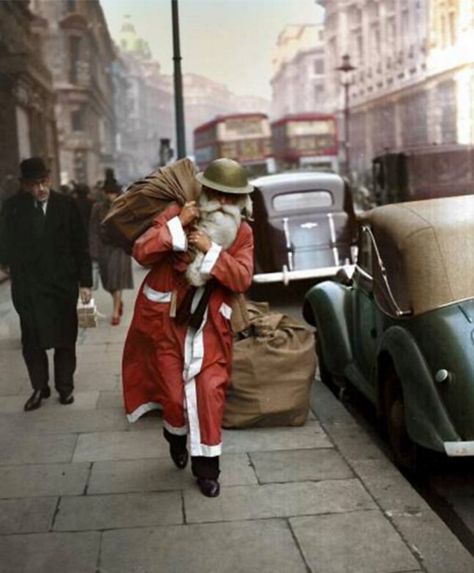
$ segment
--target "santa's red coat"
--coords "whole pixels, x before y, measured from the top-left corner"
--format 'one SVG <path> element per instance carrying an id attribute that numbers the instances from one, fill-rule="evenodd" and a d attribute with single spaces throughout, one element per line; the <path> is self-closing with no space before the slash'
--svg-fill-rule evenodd
<path id="1" fill-rule="evenodd" d="M 197 331 L 175 321 L 172 307 L 180 304 L 189 288 L 184 275 L 190 257 L 187 251 L 187 241 L 178 216 L 181 208 L 173 205 L 156 218 L 152 227 L 139 238 L 134 245 L 133 256 L 141 265 L 152 266 L 137 295 L 133 319 L 126 340 L 123 357 L 123 384 L 125 407 L 130 421 L 134 421 L 147 411 L 162 406 L 164 427 L 170 432 L 179 435 L 189 434 L 191 456 L 215 456 L 221 454 L 221 423 L 224 411 L 226 388 L 229 382 L 232 359 L 231 305 L 233 294 L 245 292 L 250 287 L 253 271 L 253 235 L 248 223 L 242 222 L 235 240 L 226 252 L 214 243 L 201 264 L 201 271 L 216 280 L 202 325 Z M 197 291 L 195 304 L 203 287 Z"/>

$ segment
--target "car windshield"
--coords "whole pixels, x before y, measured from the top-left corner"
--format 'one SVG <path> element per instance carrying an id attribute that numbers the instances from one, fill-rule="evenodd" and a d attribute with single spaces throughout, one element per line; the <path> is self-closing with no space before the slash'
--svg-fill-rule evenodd
<path id="1" fill-rule="evenodd" d="M 273 199 L 273 207 L 275 211 L 284 211 L 303 210 L 301 209 L 309 210 L 323 208 L 332 206 L 334 202 L 332 193 L 326 190 L 308 190 L 310 191 L 297 192 L 293 192 L 276 195 Z"/>

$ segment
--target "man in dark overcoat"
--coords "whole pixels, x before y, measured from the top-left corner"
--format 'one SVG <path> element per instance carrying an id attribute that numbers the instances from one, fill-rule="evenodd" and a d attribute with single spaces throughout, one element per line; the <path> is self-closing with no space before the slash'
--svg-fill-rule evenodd
<path id="1" fill-rule="evenodd" d="M 42 158 L 33 157 L 25 160 L 20 165 L 20 191 L 4 203 L 0 216 L 0 265 L 9 268 L 13 304 L 20 318 L 23 355 L 34 392 L 24 406 L 25 412 L 39 408 L 42 400 L 50 396 L 48 358 L 46 350 L 54 348 L 54 382 L 61 404 L 71 404 L 73 400 L 73 377 L 76 366 L 76 353 L 75 348 L 78 330 L 77 303 L 79 293 L 83 302 L 87 303 L 91 297 L 92 276 L 87 234 L 77 206 L 73 198 L 58 193 L 50 189 L 50 172 Z"/>

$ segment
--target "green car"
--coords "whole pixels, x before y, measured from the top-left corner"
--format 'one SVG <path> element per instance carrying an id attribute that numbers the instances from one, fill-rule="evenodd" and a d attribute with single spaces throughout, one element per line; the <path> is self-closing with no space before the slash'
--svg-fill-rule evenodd
<path id="1" fill-rule="evenodd" d="M 358 259 L 351 278 L 346 275 L 338 281 L 327 281 L 314 285 L 305 296 L 303 311 L 306 320 L 317 328 L 317 347 L 321 377 L 324 382 L 344 384 L 348 381 L 360 390 L 376 407 L 378 415 L 385 425 L 396 461 L 400 466 L 413 468 L 420 446 L 452 456 L 474 456 L 474 195 L 385 205 L 359 215 Z"/>

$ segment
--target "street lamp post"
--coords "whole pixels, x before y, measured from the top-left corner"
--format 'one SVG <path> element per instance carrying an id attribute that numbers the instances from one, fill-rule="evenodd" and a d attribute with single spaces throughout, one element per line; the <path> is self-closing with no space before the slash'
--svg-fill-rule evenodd
<path id="1" fill-rule="evenodd" d="M 178 0 L 171 0 L 172 12 L 173 46 L 174 76 L 175 105 L 176 125 L 177 159 L 183 158 L 186 156 L 185 133 L 184 111 L 182 82 L 181 61 L 180 46 L 179 25 Z"/>
<path id="2" fill-rule="evenodd" d="M 346 174 L 349 178 L 351 171 L 350 158 L 350 129 L 349 122 L 350 118 L 349 97 L 349 88 L 351 83 L 349 74 L 356 69 L 350 62 L 350 56 L 346 54 L 342 56 L 342 65 L 335 69 L 343 73 L 342 85 L 344 89 L 344 142 L 346 166 Z"/>

